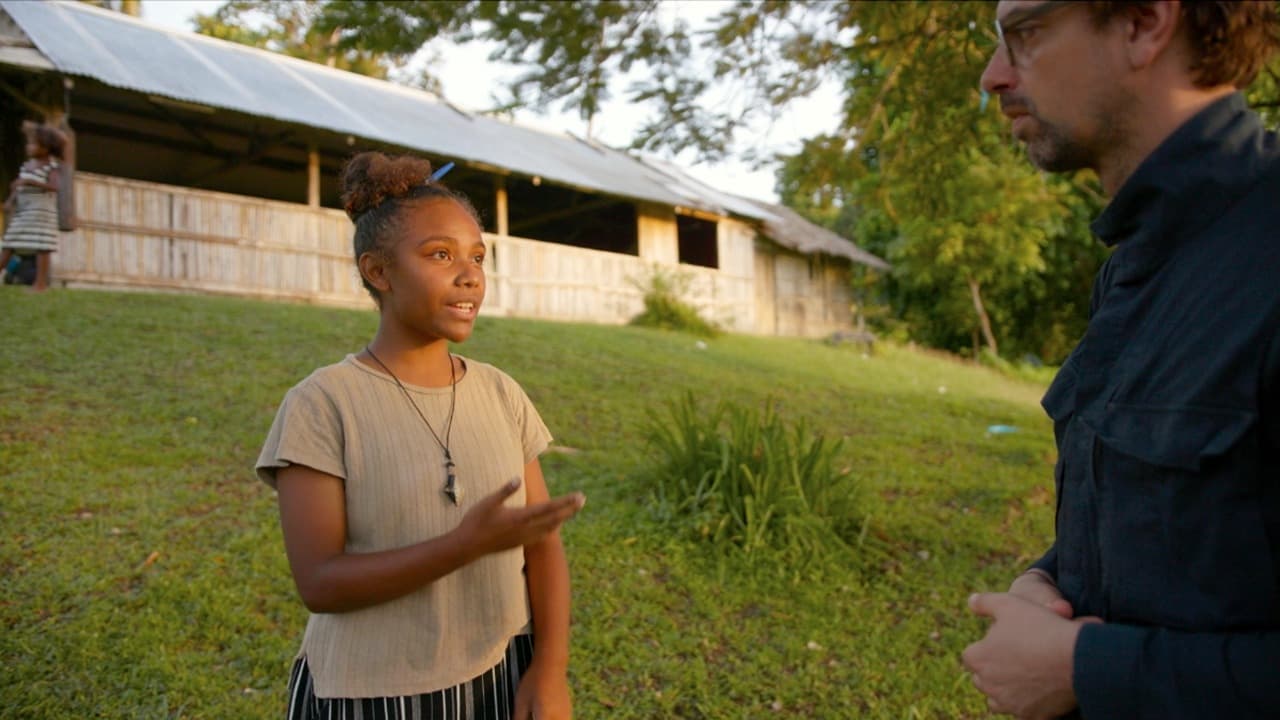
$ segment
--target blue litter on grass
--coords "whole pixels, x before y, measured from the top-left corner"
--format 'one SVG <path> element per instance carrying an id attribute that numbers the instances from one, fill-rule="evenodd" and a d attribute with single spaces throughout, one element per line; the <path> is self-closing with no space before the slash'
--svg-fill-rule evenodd
<path id="1" fill-rule="evenodd" d="M 1003 434 L 1010 434 L 1018 432 L 1018 428 L 1014 426 L 1004 425 L 992 425 L 987 428 L 987 433 L 992 435 Z"/>

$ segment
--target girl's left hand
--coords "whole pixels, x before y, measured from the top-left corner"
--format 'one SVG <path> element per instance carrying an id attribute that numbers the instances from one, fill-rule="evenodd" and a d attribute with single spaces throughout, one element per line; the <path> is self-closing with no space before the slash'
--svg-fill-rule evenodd
<path id="1" fill-rule="evenodd" d="M 514 719 L 519 720 L 572 720 L 572 707 L 567 679 L 564 671 L 551 670 L 538 665 L 536 659 L 526 671 L 520 682 L 516 697 Z"/>

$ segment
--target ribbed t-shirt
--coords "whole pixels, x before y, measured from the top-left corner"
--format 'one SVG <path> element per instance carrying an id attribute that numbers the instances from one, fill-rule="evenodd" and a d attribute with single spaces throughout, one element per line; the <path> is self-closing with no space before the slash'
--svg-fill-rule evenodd
<path id="1" fill-rule="evenodd" d="M 274 488 L 278 469 L 295 463 L 344 479 L 347 525 L 346 553 L 367 553 L 407 546 L 439 536 L 455 528 L 468 509 L 512 478 L 523 477 L 523 466 L 546 449 L 552 437 L 522 388 L 508 375 L 488 364 L 464 359 L 466 371 L 456 384 L 456 407 L 448 439 L 461 501 L 457 507 L 442 492 L 446 479 L 444 451 L 391 377 L 348 356 L 342 362 L 318 369 L 286 393 L 255 467 L 259 477 Z M 300 649 L 312 670 L 317 697 L 390 697 L 431 692 L 472 679 L 499 662 L 511 636 L 528 629 L 530 618 L 522 549 L 517 548 L 485 556 L 409 594 L 383 604 L 345 613 L 312 613 Z M 451 388 L 428 388 L 405 384 L 406 390 L 443 441 L 449 413 Z M 505 502 L 513 507 L 525 505 L 524 486 Z"/>

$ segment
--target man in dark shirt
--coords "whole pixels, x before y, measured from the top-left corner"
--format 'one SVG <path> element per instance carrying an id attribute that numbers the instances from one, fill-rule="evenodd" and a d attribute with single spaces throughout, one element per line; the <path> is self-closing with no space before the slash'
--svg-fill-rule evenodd
<path id="1" fill-rule="evenodd" d="M 1115 250 L 1096 279 L 1088 328 L 1044 398 L 1058 444 L 1056 540 L 1044 557 L 1003 592 L 970 597 L 972 611 L 993 621 L 983 639 L 964 650 L 963 661 L 993 711 L 1028 718 L 1144 719 L 1280 717 L 1280 142 L 1246 106 L 1238 90 L 1251 82 L 1277 42 L 1276 2 L 999 2 L 996 21 L 1001 42 L 982 76 L 982 89 L 997 96 L 1034 165 L 1053 172 L 1092 167 L 1112 200 L 1092 230 Z"/>

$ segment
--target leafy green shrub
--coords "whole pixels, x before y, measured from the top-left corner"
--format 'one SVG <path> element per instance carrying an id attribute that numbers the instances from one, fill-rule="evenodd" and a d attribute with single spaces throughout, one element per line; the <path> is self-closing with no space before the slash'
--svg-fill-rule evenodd
<path id="1" fill-rule="evenodd" d="M 980 352 L 978 358 L 979 363 L 992 368 L 1008 377 L 1016 378 L 1047 386 L 1051 383 L 1057 372 L 1058 367 L 1035 365 L 1025 361 L 1010 361 L 993 353 L 989 349 L 983 348 Z"/>
<path id="2" fill-rule="evenodd" d="M 842 441 L 831 441 L 802 422 L 788 428 L 771 403 L 761 411 L 722 402 L 709 411 L 700 408 L 691 394 L 669 404 L 667 417 L 651 414 L 644 435 L 657 462 L 651 473 L 651 488 L 660 511 L 672 520 L 689 524 L 698 536 L 717 545 L 737 546 L 747 553 L 771 547 L 791 556 L 816 557 L 834 548 L 847 548 L 857 541 L 861 526 L 856 516 L 856 484 L 846 470 L 836 470 Z"/>
<path id="3" fill-rule="evenodd" d="M 651 273 L 646 284 L 638 283 L 643 295 L 644 311 L 630 320 L 630 324 L 686 332 L 705 337 L 715 337 L 720 330 L 712 323 L 702 318 L 694 307 L 679 298 L 687 292 L 690 278 L 676 271 L 667 272 L 656 266 Z"/>

